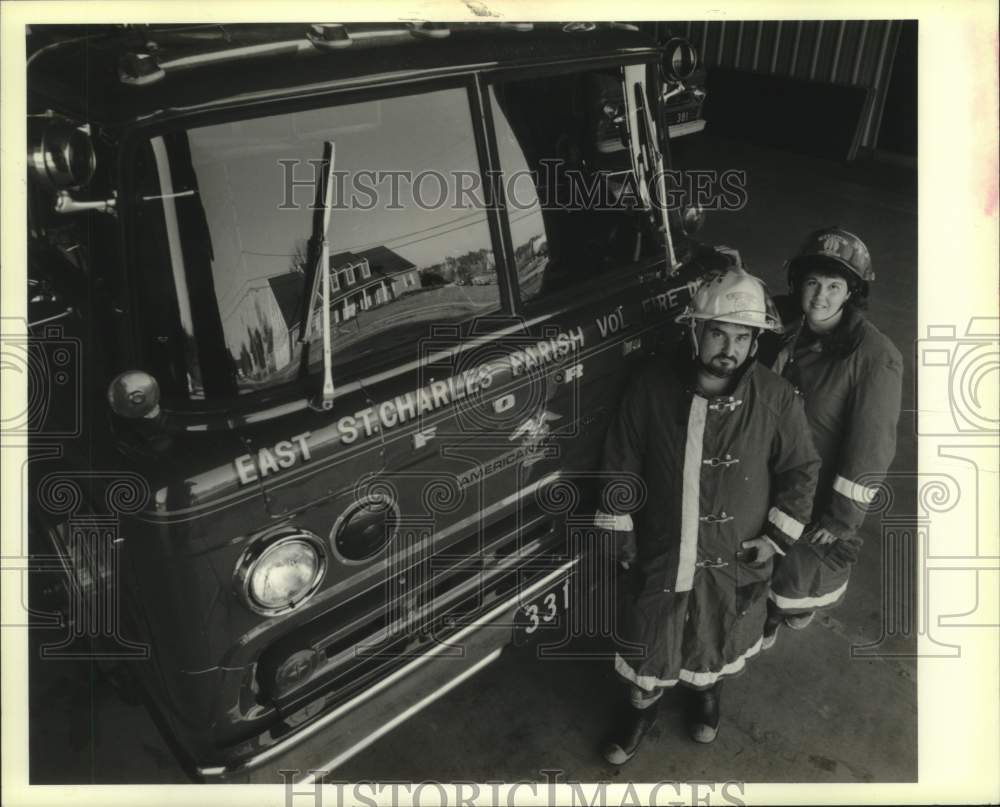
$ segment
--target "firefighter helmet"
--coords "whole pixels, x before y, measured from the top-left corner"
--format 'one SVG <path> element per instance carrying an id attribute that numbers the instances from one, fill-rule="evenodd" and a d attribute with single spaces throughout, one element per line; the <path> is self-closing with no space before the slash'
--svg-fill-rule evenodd
<path id="1" fill-rule="evenodd" d="M 675 321 L 693 326 L 695 322 L 711 320 L 742 325 L 757 329 L 777 332 L 781 331 L 780 319 L 762 281 L 739 267 L 722 272 L 713 272 L 705 277 L 685 310 Z"/>
<path id="2" fill-rule="evenodd" d="M 802 271 L 822 271 L 824 267 L 835 270 L 846 275 L 849 285 L 858 289 L 862 297 L 867 297 L 870 284 L 875 278 L 868 249 L 862 240 L 852 233 L 842 228 L 834 226 L 815 231 L 807 237 L 796 256 L 787 262 L 788 282 L 790 287 L 797 288 Z"/>

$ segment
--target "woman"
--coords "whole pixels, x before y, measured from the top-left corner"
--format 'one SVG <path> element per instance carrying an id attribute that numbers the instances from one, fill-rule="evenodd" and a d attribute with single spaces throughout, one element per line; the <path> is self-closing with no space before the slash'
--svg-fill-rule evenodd
<path id="1" fill-rule="evenodd" d="M 814 443 L 823 462 L 809 526 L 784 556 L 778 559 L 772 583 L 763 647 L 773 647 L 780 624 L 802 630 L 812 621 L 816 609 L 836 607 L 845 597 L 852 564 L 857 562 L 861 540 L 857 531 L 895 453 L 897 422 L 900 410 L 902 363 L 899 351 L 863 314 L 874 273 L 867 247 L 857 236 L 836 226 L 811 233 L 797 256 L 787 264 L 791 299 L 802 313 L 796 324 L 790 324 L 772 368 L 792 383 L 803 397 Z"/>

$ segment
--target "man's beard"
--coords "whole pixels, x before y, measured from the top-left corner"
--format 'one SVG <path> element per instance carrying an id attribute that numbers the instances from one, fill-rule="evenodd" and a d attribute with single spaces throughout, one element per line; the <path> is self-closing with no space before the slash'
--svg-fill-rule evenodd
<path id="1" fill-rule="evenodd" d="M 711 375 L 720 378 L 730 378 L 739 371 L 742 364 L 733 357 L 721 357 L 717 356 L 707 362 L 700 359 L 699 362 L 704 370 Z M 720 358 L 728 358 L 732 361 L 724 364 L 718 364 L 714 361 Z"/>

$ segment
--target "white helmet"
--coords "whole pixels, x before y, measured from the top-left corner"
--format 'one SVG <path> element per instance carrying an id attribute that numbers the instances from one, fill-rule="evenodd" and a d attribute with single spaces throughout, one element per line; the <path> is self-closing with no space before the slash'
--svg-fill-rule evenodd
<path id="1" fill-rule="evenodd" d="M 679 323 L 687 323 L 693 327 L 696 321 L 707 321 L 711 320 L 742 325 L 761 330 L 780 332 L 782 328 L 774 306 L 762 281 L 746 272 L 740 265 L 722 272 L 711 273 L 704 278 L 684 312 L 675 319 Z"/>

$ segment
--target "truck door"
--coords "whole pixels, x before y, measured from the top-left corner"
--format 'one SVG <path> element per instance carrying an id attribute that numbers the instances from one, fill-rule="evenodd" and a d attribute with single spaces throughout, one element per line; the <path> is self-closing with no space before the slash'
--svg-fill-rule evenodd
<path id="1" fill-rule="evenodd" d="M 646 65 L 628 65 L 524 75 L 500 73 L 488 87 L 497 158 L 505 177 L 520 177 L 516 182 L 504 182 L 506 209 L 505 225 L 516 275 L 516 297 L 526 326 L 524 339 L 530 347 L 517 356 L 520 368 L 542 373 L 548 381 L 545 417 L 556 435 L 562 473 L 586 487 L 586 473 L 598 467 L 603 433 L 632 365 L 651 354 L 669 321 L 664 311 L 648 305 L 649 297 L 679 283 L 668 280 L 673 261 L 662 212 L 651 204 L 647 183 L 652 155 L 641 160 L 636 110 L 628 100 L 628 87 L 645 86 Z M 549 340 L 567 339 L 572 349 L 561 355 Z"/>

